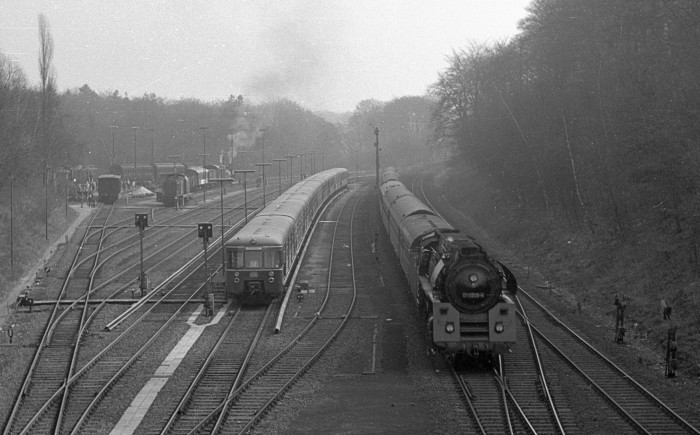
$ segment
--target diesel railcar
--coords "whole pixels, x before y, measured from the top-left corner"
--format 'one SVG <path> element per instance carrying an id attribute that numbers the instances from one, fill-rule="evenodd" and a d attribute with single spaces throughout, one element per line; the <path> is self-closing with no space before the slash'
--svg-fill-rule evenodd
<path id="1" fill-rule="evenodd" d="M 381 176 L 379 190 L 379 206 L 382 220 L 408 282 L 410 294 L 426 323 L 432 345 L 455 359 L 478 359 L 493 360 L 496 354 L 502 353 L 515 343 L 516 313 L 513 297 L 517 290 L 517 282 L 512 273 L 501 263 L 492 259 L 472 237 L 462 234 L 421 201 L 399 181 L 398 174 L 394 168 L 388 168 Z"/>
<path id="2" fill-rule="evenodd" d="M 118 199 L 121 193 L 122 181 L 120 175 L 110 174 L 99 175 L 97 179 L 97 188 L 99 199 L 102 202 L 106 204 L 114 204 Z"/>
<path id="3" fill-rule="evenodd" d="M 315 174 L 296 184 L 270 203 L 225 243 L 226 257 L 226 293 L 243 305 L 266 304 L 283 294 L 293 265 L 301 251 L 303 243 L 316 215 L 325 203 L 334 193 L 347 186 L 348 171 L 343 168 L 334 168 Z"/>

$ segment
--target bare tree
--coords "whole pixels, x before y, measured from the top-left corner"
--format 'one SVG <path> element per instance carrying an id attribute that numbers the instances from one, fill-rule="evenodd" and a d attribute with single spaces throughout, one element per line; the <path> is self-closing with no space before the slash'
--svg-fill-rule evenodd
<path id="1" fill-rule="evenodd" d="M 39 58 L 39 70 L 41 82 L 41 112 L 40 116 L 41 122 L 41 152 L 43 156 L 44 164 L 43 171 L 44 175 L 45 195 L 45 235 L 47 241 L 48 239 L 48 188 L 49 162 L 51 157 L 51 153 L 49 147 L 49 140 L 47 120 L 49 116 L 49 109 L 51 106 L 51 97 L 55 92 L 55 77 L 52 64 L 54 52 L 54 45 L 48 22 L 43 14 L 39 14 L 38 20 L 39 24 L 40 51 Z"/>
<path id="2" fill-rule="evenodd" d="M 38 20 L 39 24 L 40 54 L 39 52 L 39 69 L 41 84 L 41 111 L 40 115 L 41 123 L 42 146 L 44 155 L 45 162 L 49 161 L 47 125 L 48 114 L 52 95 L 55 91 L 55 77 L 53 65 L 54 47 L 53 37 L 50 32 L 50 27 L 44 14 L 39 14 Z"/>

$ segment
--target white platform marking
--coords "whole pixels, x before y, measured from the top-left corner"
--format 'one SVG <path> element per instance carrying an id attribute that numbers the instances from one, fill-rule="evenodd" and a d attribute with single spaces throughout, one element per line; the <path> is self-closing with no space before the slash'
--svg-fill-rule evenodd
<path id="1" fill-rule="evenodd" d="M 211 322 L 201 325 L 193 324 L 205 307 L 200 304 L 187 320 L 190 328 L 168 355 L 151 378 L 133 400 L 128 408 L 110 434 L 117 435 L 133 434 L 145 416 L 161 390 L 180 364 L 190 349 L 207 327 L 218 323 L 227 311 L 229 303 L 222 307 Z"/>

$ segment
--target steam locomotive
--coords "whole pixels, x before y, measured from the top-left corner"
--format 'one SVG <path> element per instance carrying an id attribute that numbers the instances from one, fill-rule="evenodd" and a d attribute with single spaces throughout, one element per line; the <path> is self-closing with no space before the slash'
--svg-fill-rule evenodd
<path id="1" fill-rule="evenodd" d="M 379 186 L 379 205 L 382 220 L 408 282 L 410 293 L 427 325 L 431 344 L 454 359 L 483 359 L 489 361 L 515 344 L 516 313 L 513 298 L 517 290 L 517 282 L 513 274 L 501 263 L 492 259 L 473 238 L 459 232 L 421 201 L 399 181 L 397 169 L 389 168 L 383 172 Z"/>

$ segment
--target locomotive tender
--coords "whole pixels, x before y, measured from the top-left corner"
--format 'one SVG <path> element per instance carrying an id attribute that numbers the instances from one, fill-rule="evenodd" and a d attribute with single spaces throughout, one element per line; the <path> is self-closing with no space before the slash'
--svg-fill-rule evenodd
<path id="1" fill-rule="evenodd" d="M 348 172 L 346 168 L 334 168 L 317 173 L 297 183 L 270 203 L 225 243 L 226 259 L 226 294 L 242 304 L 266 304 L 283 294 L 294 263 L 298 259 L 304 241 L 317 213 L 321 210 L 323 204 L 337 192 L 347 186 Z"/>
<path id="2" fill-rule="evenodd" d="M 512 298 L 517 290 L 517 282 L 512 273 L 502 264 L 490 258 L 483 248 L 470 237 L 459 232 L 421 201 L 399 181 L 398 174 L 394 168 L 388 168 L 381 176 L 379 188 L 379 204 L 382 220 L 408 282 L 410 294 L 428 325 L 430 340 L 434 346 L 455 358 L 482 358 L 491 361 L 495 355 L 505 352 L 511 345 L 515 344 L 516 308 Z"/>

